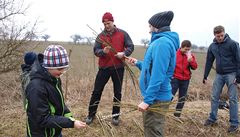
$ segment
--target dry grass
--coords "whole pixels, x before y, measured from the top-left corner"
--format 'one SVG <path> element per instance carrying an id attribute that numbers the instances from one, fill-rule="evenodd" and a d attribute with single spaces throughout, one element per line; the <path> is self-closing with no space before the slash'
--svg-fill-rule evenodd
<path id="1" fill-rule="evenodd" d="M 173 117 L 172 112 L 176 104 L 176 103 L 171 104 L 170 111 L 166 115 L 166 137 L 219 137 L 238 136 L 238 134 L 227 134 L 228 123 L 229 119 L 228 112 L 225 110 L 219 110 L 219 120 L 216 126 L 207 128 L 203 126 L 203 122 L 207 119 L 210 107 L 209 99 L 214 73 L 211 73 L 208 85 L 203 85 L 202 82 L 203 71 L 205 59 L 205 54 L 197 54 L 197 59 L 199 63 L 199 69 L 193 72 L 193 76 L 189 88 L 189 96 L 183 111 L 182 117 L 179 119 Z M 63 129 L 63 135 L 69 137 L 75 137 L 79 136 L 88 137 L 100 137 L 104 136 L 109 137 L 143 137 L 142 114 L 138 111 L 134 111 L 138 103 L 141 102 L 141 98 L 139 89 L 135 89 L 131 81 L 126 74 L 123 85 L 123 93 L 120 125 L 116 127 L 111 124 L 111 117 L 106 117 L 111 115 L 112 107 L 112 99 L 113 95 L 112 90 L 112 82 L 110 81 L 106 86 L 102 96 L 98 111 L 98 118 L 88 127 L 84 129 Z M 84 120 L 87 114 L 87 109 L 97 70 L 97 58 L 94 57 L 92 51 L 92 47 L 84 46 L 74 46 L 66 44 L 64 46 L 68 49 L 73 49 L 71 57 L 71 68 L 68 72 L 68 78 L 67 93 L 64 95 L 67 96 L 66 103 L 73 113 L 75 118 L 80 120 Z M 25 124 L 26 114 L 23 110 L 20 87 L 20 82 L 18 78 L 19 72 L 14 72 L 6 74 L 0 76 L 0 104 L 1 108 L 0 117 L 0 137 L 24 137 L 26 131 Z M 145 48 L 136 48 L 136 49 L 132 56 L 139 58 L 143 58 Z M 66 90 L 66 75 L 62 77 L 63 85 L 63 89 Z M 140 75 L 136 68 L 132 68 L 135 74 Z M 46 45 L 39 48 L 40 53 L 44 49 Z"/>

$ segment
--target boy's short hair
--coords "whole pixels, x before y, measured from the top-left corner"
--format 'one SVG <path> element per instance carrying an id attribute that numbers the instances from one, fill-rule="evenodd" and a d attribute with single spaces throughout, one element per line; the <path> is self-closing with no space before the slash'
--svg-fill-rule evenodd
<path id="1" fill-rule="evenodd" d="M 217 34 L 222 33 L 220 32 L 225 32 L 225 30 L 223 26 L 219 25 L 219 26 L 214 27 L 213 33 L 214 31 L 214 35 Z"/>
<path id="2" fill-rule="evenodd" d="M 184 40 L 183 42 L 182 40 L 181 47 L 182 48 L 187 47 L 191 47 L 192 45 L 190 41 L 188 40 Z"/>
<path id="3" fill-rule="evenodd" d="M 33 52 L 27 52 L 24 56 L 24 63 L 28 65 L 32 65 L 34 62 L 37 56 L 37 54 Z"/>
<path id="4" fill-rule="evenodd" d="M 69 67 L 69 60 L 66 49 L 60 45 L 49 45 L 45 50 L 44 52 L 43 65 L 46 68 L 52 69 L 63 68 Z"/>

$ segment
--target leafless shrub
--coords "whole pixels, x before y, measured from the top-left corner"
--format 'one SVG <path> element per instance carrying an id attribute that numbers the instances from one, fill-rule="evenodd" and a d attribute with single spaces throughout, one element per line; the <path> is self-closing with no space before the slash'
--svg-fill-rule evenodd
<path id="1" fill-rule="evenodd" d="M 33 48 L 33 46 L 29 46 L 32 40 L 36 38 L 36 29 L 37 21 L 32 25 L 31 26 L 29 21 L 29 23 L 25 23 L 22 25 L 20 25 L 18 16 L 23 16 L 27 9 L 27 6 L 25 9 L 23 1 L 7 0 L 1 0 L 0 3 L 0 62 L 1 64 L 0 69 L 0 73 L 5 73 L 14 70 L 19 66 L 22 61 L 22 58 L 24 51 L 28 50 Z"/>

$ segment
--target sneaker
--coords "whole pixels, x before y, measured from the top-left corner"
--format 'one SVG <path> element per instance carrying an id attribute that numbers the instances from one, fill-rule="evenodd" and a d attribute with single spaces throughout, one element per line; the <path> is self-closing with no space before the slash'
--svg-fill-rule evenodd
<path id="1" fill-rule="evenodd" d="M 112 124 L 116 126 L 120 125 L 119 124 L 119 118 L 113 118 L 112 120 Z"/>
<path id="2" fill-rule="evenodd" d="M 237 131 L 238 127 L 239 126 L 235 126 L 231 125 L 228 130 L 229 133 L 233 133 L 233 132 Z"/>
<path id="3" fill-rule="evenodd" d="M 87 125 L 90 125 L 93 121 L 93 117 L 87 116 L 86 120 L 85 121 Z"/>
<path id="4" fill-rule="evenodd" d="M 208 119 L 207 119 L 204 124 L 204 126 L 212 126 L 216 124 L 216 122 L 212 121 Z"/>

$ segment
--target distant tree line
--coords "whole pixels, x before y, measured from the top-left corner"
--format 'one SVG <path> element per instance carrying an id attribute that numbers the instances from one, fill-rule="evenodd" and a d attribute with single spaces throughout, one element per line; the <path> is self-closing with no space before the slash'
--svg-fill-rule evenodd
<path id="1" fill-rule="evenodd" d="M 192 44 L 192 50 L 199 50 L 203 51 L 207 49 L 207 47 L 201 46 L 195 45 L 197 44 Z M 142 43 L 144 47 L 147 47 L 150 41 L 151 40 L 149 40 L 145 38 L 143 39 L 140 40 L 141 45 Z"/>
<path id="2" fill-rule="evenodd" d="M 75 35 L 71 35 L 70 38 L 71 38 L 73 43 L 76 45 L 93 45 L 95 38 L 93 37 L 82 37 L 82 36 L 78 34 L 73 34 Z M 41 40 L 42 38 L 46 43 L 48 40 L 51 36 L 47 34 L 45 34 L 41 36 Z"/>

